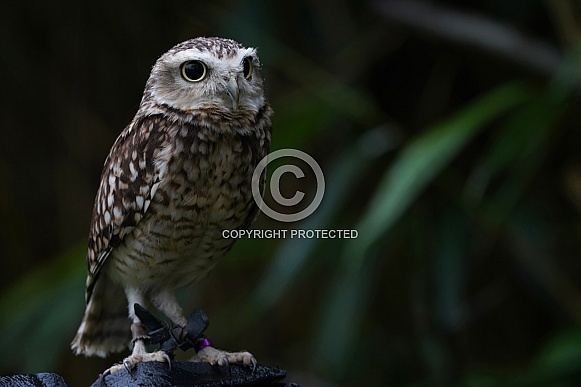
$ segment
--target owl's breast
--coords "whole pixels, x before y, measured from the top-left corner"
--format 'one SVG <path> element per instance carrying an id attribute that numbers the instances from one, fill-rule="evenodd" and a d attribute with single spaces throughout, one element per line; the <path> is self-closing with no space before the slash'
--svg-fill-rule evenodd
<path id="1" fill-rule="evenodd" d="M 252 145 L 253 139 L 239 135 L 219 135 L 208 130 L 186 131 L 182 129 L 179 134 L 189 134 L 176 136 L 173 154 L 167 161 L 167 171 L 160 182 L 159 193 L 153 200 L 172 209 L 178 217 L 184 217 L 196 223 L 209 224 L 215 223 L 221 226 L 238 226 L 248 213 L 249 207 L 253 203 L 251 183 L 254 170 L 261 155 L 256 153 L 256 147 Z"/>
<path id="2" fill-rule="evenodd" d="M 214 133 L 197 132 L 194 136 L 178 136 L 167 153 L 170 157 L 161 164 L 162 173 L 158 187 L 147 213 L 113 256 L 128 255 L 135 274 L 123 278 L 137 281 L 141 284 L 153 283 L 163 276 L 167 282 L 179 286 L 193 284 L 206 275 L 220 257 L 227 252 L 235 240 L 223 238 L 223 231 L 247 227 L 249 215 L 256 206 L 252 197 L 252 175 L 256 165 L 263 156 L 251 139 L 240 136 L 219 136 Z M 165 150 L 159 153 L 163 159 Z M 117 270 L 120 274 L 129 270 Z"/>

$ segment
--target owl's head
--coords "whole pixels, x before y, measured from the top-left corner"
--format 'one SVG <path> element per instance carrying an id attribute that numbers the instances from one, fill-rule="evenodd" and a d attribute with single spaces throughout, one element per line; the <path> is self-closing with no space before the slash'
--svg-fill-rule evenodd
<path id="1" fill-rule="evenodd" d="M 246 48 L 233 40 L 213 37 L 211 38 L 197 38 L 180 43 L 161 56 L 154 65 L 146 87 L 146 94 L 156 103 L 185 112 L 193 112 L 210 109 L 216 113 L 228 116 L 235 116 L 239 114 L 256 114 L 265 104 L 260 63 L 254 48 Z"/>

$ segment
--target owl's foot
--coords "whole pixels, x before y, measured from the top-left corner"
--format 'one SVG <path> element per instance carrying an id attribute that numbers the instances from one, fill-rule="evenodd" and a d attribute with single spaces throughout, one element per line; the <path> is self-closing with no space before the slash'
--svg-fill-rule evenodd
<path id="1" fill-rule="evenodd" d="M 257 363 L 253 355 L 246 351 L 236 352 L 228 352 L 217 349 L 211 346 L 207 346 L 198 351 L 196 355 L 190 359 L 190 361 L 197 362 L 206 362 L 215 365 L 225 366 L 236 363 L 252 366 L 255 370 Z"/>
<path id="2" fill-rule="evenodd" d="M 156 361 L 159 362 L 167 362 L 171 369 L 171 359 L 165 351 L 160 350 L 155 352 L 147 353 L 135 353 L 125 358 L 122 363 L 114 365 L 104 372 L 104 376 L 123 370 L 127 370 L 130 374 L 137 364 L 144 362 Z"/>

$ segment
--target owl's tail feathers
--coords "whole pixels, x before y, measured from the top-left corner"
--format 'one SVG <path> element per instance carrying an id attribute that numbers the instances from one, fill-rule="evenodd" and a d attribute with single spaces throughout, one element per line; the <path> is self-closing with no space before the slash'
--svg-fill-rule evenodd
<path id="1" fill-rule="evenodd" d="M 127 301 L 123 289 L 118 285 L 113 283 L 103 275 L 96 283 L 94 290 L 87 305 L 83 319 L 75 337 L 70 345 L 75 355 L 95 356 L 106 357 L 109 353 L 122 351 L 129 348 L 131 337 L 131 322 L 128 317 Z"/>

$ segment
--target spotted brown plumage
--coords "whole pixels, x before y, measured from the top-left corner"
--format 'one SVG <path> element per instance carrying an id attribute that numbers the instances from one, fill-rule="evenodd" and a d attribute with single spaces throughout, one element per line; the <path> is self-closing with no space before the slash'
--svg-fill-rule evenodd
<path id="1" fill-rule="evenodd" d="M 232 40 L 216 38 L 197 38 L 178 44 L 160 57 L 153 68 L 136 116 L 117 138 L 105 162 L 95 202 L 89 236 L 87 260 L 86 312 L 71 346 L 76 354 L 103 356 L 127 348 L 132 338 L 135 343 L 132 354 L 125 362 L 132 366 L 140 361 L 163 359 L 146 353 L 139 331 L 139 320 L 133 311 L 133 303 L 152 304 L 177 324 L 185 325 L 185 318 L 173 292 L 177 287 L 194 285 L 212 269 L 219 258 L 231 248 L 234 240 L 221 237 L 224 229 L 248 229 L 258 212 L 251 190 L 252 174 L 259 161 L 268 153 L 271 139 L 271 109 L 263 95 L 260 63 L 254 49 L 245 48 Z M 194 360 L 214 363 L 255 361 L 248 352 L 230 353 L 209 348 L 200 352 Z M 181 66 L 189 61 L 201 62 L 205 68 L 204 78 L 193 83 L 182 75 Z M 246 59 L 252 62 L 251 70 L 243 64 Z"/>

